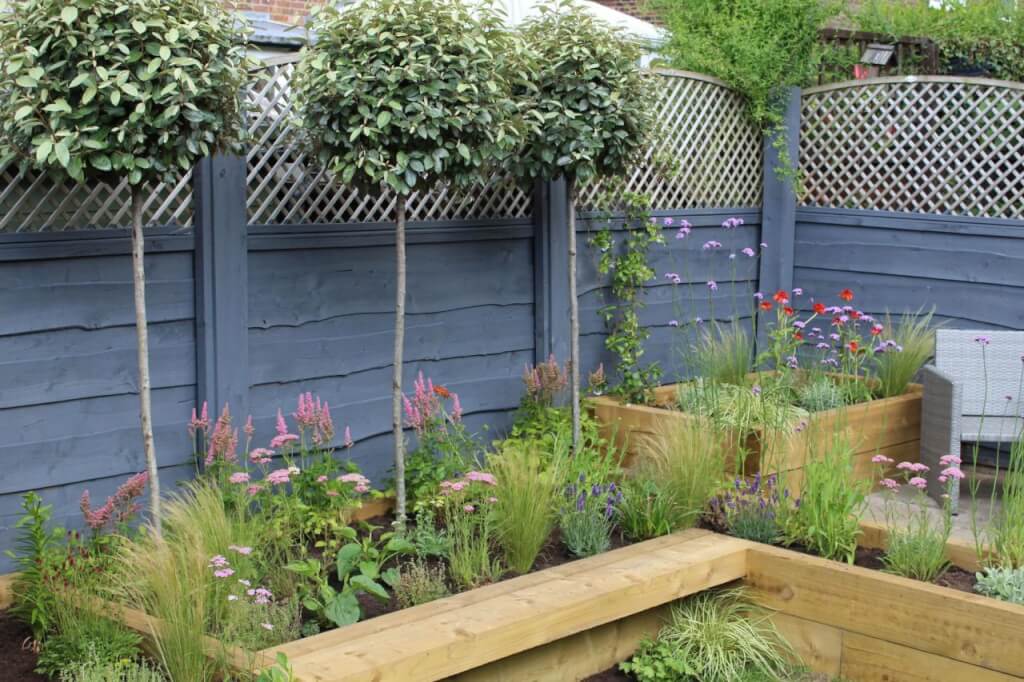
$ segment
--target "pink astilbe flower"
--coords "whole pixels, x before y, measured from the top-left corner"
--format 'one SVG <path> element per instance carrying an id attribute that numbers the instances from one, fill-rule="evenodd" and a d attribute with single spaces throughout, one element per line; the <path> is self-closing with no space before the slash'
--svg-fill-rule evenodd
<path id="1" fill-rule="evenodd" d="M 561 367 L 552 353 L 546 361 L 535 366 L 527 365 L 522 376 L 526 391 L 526 399 L 543 406 L 551 406 L 554 401 L 568 386 L 568 367 Z"/>
<path id="2" fill-rule="evenodd" d="M 344 432 L 343 443 L 346 448 L 351 448 L 355 445 L 352 436 L 350 427 L 346 426 Z"/>
<path id="3" fill-rule="evenodd" d="M 221 414 L 214 425 L 204 463 L 208 468 L 218 462 L 235 463 L 237 458 L 238 432 L 231 428 L 231 418 L 228 405 L 226 403 Z"/>
<path id="4" fill-rule="evenodd" d="M 252 438 L 255 432 L 252 415 L 248 415 L 245 426 L 244 426 L 243 430 L 247 438 L 250 439 Z"/>
<path id="5" fill-rule="evenodd" d="M 453 421 L 457 422 L 461 421 L 463 411 L 458 394 L 452 392 L 452 401 L 453 399 L 451 416 Z"/>
<path id="6" fill-rule="evenodd" d="M 95 532 L 99 532 L 108 526 L 116 526 L 130 521 L 142 508 L 137 501 L 143 494 L 148 481 L 148 472 L 142 472 L 131 477 L 121 484 L 112 496 L 108 497 L 104 505 L 95 510 L 91 508 L 91 500 L 88 490 L 84 491 L 80 500 L 80 507 L 86 524 Z"/>
<path id="7" fill-rule="evenodd" d="M 442 400 L 454 398 L 458 407 L 458 417 L 454 414 L 450 417 L 453 422 L 458 422 L 461 418 L 461 406 L 458 402 L 457 396 L 442 386 L 435 386 L 430 378 L 425 379 L 422 370 L 414 382 L 414 391 L 411 397 L 403 395 L 403 401 L 406 427 L 415 429 L 418 435 L 422 435 L 434 425 L 443 424 L 446 418 Z"/>
<path id="8" fill-rule="evenodd" d="M 286 444 L 298 441 L 300 436 L 290 433 L 280 408 L 277 413 L 276 428 L 276 434 L 270 443 L 270 448 L 279 448 Z"/>
<path id="9" fill-rule="evenodd" d="M 204 401 L 201 408 L 201 414 L 197 416 L 197 410 L 193 408 L 191 417 L 188 428 L 190 436 L 195 437 L 197 433 L 201 431 L 205 433 L 210 429 L 210 421 L 208 411 L 208 403 Z"/>

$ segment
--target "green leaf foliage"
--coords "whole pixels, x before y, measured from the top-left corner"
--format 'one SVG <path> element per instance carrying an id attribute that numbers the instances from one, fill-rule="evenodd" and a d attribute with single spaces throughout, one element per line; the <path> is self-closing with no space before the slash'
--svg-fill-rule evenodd
<path id="1" fill-rule="evenodd" d="M 306 144 L 314 150 L 321 163 L 345 183 L 377 191 L 383 185 L 402 195 L 430 188 L 439 181 L 468 184 L 481 179 L 495 161 L 513 152 L 519 142 L 517 108 L 508 75 L 509 56 L 517 53 L 517 40 L 502 28 L 500 17 L 486 7 L 472 7 L 458 0 L 367 0 L 342 10 L 328 6 L 319 11 L 312 24 L 319 40 L 304 51 L 293 82 Z"/>
<path id="2" fill-rule="evenodd" d="M 639 67 L 640 50 L 609 26 L 594 18 L 592 14 L 569 0 L 560 0 L 552 5 L 540 7 L 537 16 L 523 24 L 523 35 L 527 46 L 521 70 L 531 82 L 520 95 L 526 100 L 525 115 L 533 125 L 524 151 L 514 163 L 516 176 L 527 180 L 564 177 L 584 183 L 597 176 L 615 176 L 623 173 L 643 154 L 654 128 L 653 107 L 653 78 L 644 74 Z"/>
<path id="3" fill-rule="evenodd" d="M 753 120 L 764 129 L 771 129 L 780 122 L 784 105 L 783 95 L 789 86 L 802 86 L 816 82 L 822 61 L 831 49 L 819 42 L 819 31 L 836 12 L 837 6 L 833 0 L 652 0 L 652 7 L 669 28 L 670 38 L 662 50 L 674 67 L 716 76 L 735 88 L 747 98 Z"/>
<path id="4" fill-rule="evenodd" d="M 12 4 L 9 12 L 0 12 L 0 160 L 18 158 L 24 167 L 62 172 L 79 181 L 89 178 L 114 180 L 126 177 L 133 184 L 174 177 L 191 168 L 198 158 L 237 144 L 242 120 L 242 88 L 248 76 L 249 61 L 245 55 L 245 28 L 215 0 L 27 0 Z"/>

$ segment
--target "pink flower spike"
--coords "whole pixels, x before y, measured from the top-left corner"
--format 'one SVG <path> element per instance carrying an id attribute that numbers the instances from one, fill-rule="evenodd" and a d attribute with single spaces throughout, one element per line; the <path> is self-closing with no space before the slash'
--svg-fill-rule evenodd
<path id="1" fill-rule="evenodd" d="M 919 477 L 913 477 L 907 482 L 911 485 L 923 491 L 927 486 L 927 482 L 925 478 Z"/>
<path id="2" fill-rule="evenodd" d="M 276 431 L 279 436 L 287 435 L 288 431 L 288 428 L 284 418 L 281 410 L 278 408 L 276 423 Z"/>
<path id="3" fill-rule="evenodd" d="M 251 439 L 255 431 L 254 427 L 252 415 L 248 415 L 246 423 L 243 430 L 247 437 Z"/>
<path id="4" fill-rule="evenodd" d="M 355 445 L 352 436 L 350 427 L 346 426 L 344 432 L 344 446 L 347 448 L 351 448 Z"/>

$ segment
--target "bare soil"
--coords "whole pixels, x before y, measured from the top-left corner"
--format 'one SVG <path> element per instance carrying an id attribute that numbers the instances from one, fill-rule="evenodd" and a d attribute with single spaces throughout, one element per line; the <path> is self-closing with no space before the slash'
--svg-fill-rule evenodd
<path id="1" fill-rule="evenodd" d="M 6 611 L 0 611 L 0 672 L 0 677 L 7 682 L 44 682 L 47 678 L 34 672 L 37 662 L 37 657 L 30 647 L 31 633 L 27 626 Z"/>

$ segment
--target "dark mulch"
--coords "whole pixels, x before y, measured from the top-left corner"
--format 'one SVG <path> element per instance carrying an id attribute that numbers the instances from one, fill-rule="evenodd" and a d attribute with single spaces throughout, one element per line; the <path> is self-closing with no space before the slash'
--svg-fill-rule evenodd
<path id="1" fill-rule="evenodd" d="M 634 679 L 619 670 L 617 666 L 585 678 L 585 682 L 615 682 L 628 681 Z"/>
<path id="2" fill-rule="evenodd" d="M 5 611 L 0 611 L 0 678 L 7 682 L 41 682 L 48 679 L 34 672 L 37 656 L 24 644 L 31 639 L 31 633 L 26 625 Z"/>
<path id="3" fill-rule="evenodd" d="M 933 584 L 974 594 L 974 587 L 976 583 L 975 575 L 956 566 L 952 566 L 936 580 Z M 883 550 L 858 548 L 854 563 L 859 566 L 876 570 L 884 570 L 885 566 L 882 560 L 884 554 Z"/>

